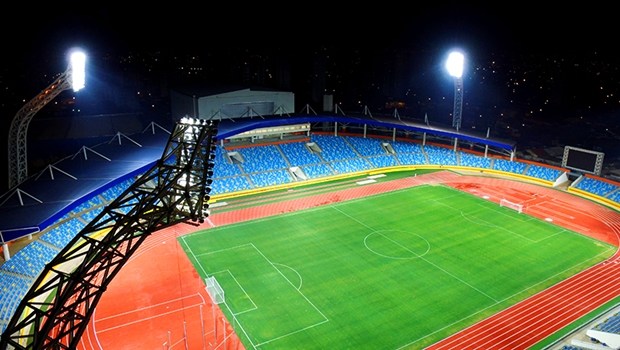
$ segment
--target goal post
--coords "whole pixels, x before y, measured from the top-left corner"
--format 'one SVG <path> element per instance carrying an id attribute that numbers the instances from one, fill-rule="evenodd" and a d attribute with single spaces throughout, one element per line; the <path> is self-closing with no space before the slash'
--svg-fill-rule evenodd
<path id="1" fill-rule="evenodd" d="M 225 294 L 223 290 L 218 282 L 214 276 L 205 278 L 206 290 L 211 298 L 212 301 L 216 304 L 220 304 L 225 302 Z"/>
<path id="2" fill-rule="evenodd" d="M 523 213 L 523 204 L 509 201 L 509 200 L 501 198 L 499 203 L 500 207 L 507 207 L 512 209 L 518 212 L 519 213 Z"/>

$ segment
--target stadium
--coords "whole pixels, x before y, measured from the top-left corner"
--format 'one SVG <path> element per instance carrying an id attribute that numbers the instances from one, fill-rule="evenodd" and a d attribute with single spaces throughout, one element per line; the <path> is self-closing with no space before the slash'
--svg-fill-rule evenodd
<path id="1" fill-rule="evenodd" d="M 4 261 L 0 268 L 0 320 L 2 349 L 76 348 L 81 349 L 298 349 L 352 348 L 359 349 L 585 349 L 620 348 L 617 251 L 620 231 L 620 184 L 600 176 L 600 153 L 567 146 L 562 167 L 517 158 L 515 142 L 465 132 L 394 114 L 379 116 L 368 111 L 352 114 L 339 110 L 317 113 L 308 105 L 297 112 L 289 93 L 242 90 L 196 99 L 180 94 L 173 96 L 176 118 L 168 125 L 145 122 L 137 133 L 115 132 L 100 143 L 83 145 L 1 196 L 0 225 Z M 116 123 L 106 119 L 105 128 Z"/>

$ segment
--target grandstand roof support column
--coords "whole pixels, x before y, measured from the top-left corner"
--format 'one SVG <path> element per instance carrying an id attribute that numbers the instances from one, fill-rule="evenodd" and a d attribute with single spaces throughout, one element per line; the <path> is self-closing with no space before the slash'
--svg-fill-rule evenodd
<path id="1" fill-rule="evenodd" d="M 338 136 L 338 131 L 337 133 L 338 126 L 338 122 L 335 122 L 334 125 L 334 136 Z"/>
<path id="2" fill-rule="evenodd" d="M 510 161 L 514 161 L 515 156 L 516 152 L 516 147 L 510 151 Z"/>
<path id="3" fill-rule="evenodd" d="M 3 254 L 4 260 L 6 261 L 10 260 L 10 255 L 9 248 L 7 244 L 8 243 L 3 242 L 2 244 Z"/>
<path id="4" fill-rule="evenodd" d="M 484 157 L 487 158 L 488 158 L 488 151 L 489 145 L 487 144 L 485 144 L 485 148 Z M 488 127 L 487 130 L 486 138 L 488 139 L 490 135 L 490 127 Z"/>
<path id="5" fill-rule="evenodd" d="M 422 145 L 424 146 L 426 143 L 426 132 L 423 133 Z"/>
<path id="6" fill-rule="evenodd" d="M 366 138 L 367 136 L 367 124 L 364 124 L 363 127 L 363 137 Z"/>
<path id="7" fill-rule="evenodd" d="M 396 128 L 393 128 L 392 139 L 394 142 L 396 139 Z"/>
<path id="8" fill-rule="evenodd" d="M 455 138 L 454 141 L 454 152 L 455 152 L 457 151 L 458 139 L 459 138 Z"/>

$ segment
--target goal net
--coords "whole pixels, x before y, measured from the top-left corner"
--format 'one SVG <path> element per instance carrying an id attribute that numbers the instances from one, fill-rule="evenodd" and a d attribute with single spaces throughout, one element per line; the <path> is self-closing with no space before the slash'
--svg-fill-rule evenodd
<path id="1" fill-rule="evenodd" d="M 523 204 L 512 202 L 506 199 L 501 199 L 499 203 L 501 207 L 507 207 L 517 211 L 517 212 L 522 213 L 523 211 Z"/>
<path id="2" fill-rule="evenodd" d="M 206 286 L 206 290 L 214 303 L 216 304 L 220 304 L 225 302 L 225 294 L 219 283 L 217 281 L 215 277 L 211 276 L 206 278 L 205 281 Z"/>

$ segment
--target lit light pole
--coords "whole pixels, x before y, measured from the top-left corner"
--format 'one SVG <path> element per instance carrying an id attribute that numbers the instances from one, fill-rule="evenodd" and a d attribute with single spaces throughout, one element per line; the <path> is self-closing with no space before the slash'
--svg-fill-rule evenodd
<path id="1" fill-rule="evenodd" d="M 464 55 L 458 51 L 454 51 L 450 53 L 446 62 L 446 68 L 448 72 L 454 79 L 455 92 L 453 114 L 452 126 L 459 130 L 461 125 L 461 119 L 463 99 L 463 82 L 462 78 L 464 63 Z"/>
<path id="2" fill-rule="evenodd" d="M 86 56 L 82 51 L 76 50 L 70 51 L 70 63 L 68 69 L 63 73 L 52 83 L 22 107 L 16 114 L 11 123 L 8 140 L 8 152 L 9 190 L 20 184 L 28 177 L 27 152 L 27 132 L 29 124 L 36 113 L 48 103 L 62 92 L 69 89 L 76 91 L 82 89 L 85 85 L 85 70 Z"/>

